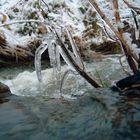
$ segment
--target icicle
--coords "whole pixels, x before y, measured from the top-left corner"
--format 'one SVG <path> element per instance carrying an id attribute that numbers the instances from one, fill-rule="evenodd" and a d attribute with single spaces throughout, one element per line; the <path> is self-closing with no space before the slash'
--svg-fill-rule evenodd
<path id="1" fill-rule="evenodd" d="M 72 36 L 69 30 L 66 28 L 67 34 L 71 44 L 74 55 L 72 56 L 73 58 L 75 54 L 76 60 L 75 62 L 78 64 L 80 68 L 84 69 L 84 66 L 82 60 L 80 56 L 79 50 L 75 42 L 74 41 Z M 75 59 L 74 58 L 74 60 L 75 60 Z"/>
<path id="2" fill-rule="evenodd" d="M 35 56 L 35 67 L 37 75 L 37 77 L 40 83 L 41 82 L 42 82 L 41 68 L 41 56 L 43 53 L 48 47 L 46 44 L 43 44 L 39 47 L 38 48 L 36 51 Z"/>
<path id="3" fill-rule="evenodd" d="M 50 60 L 50 63 L 53 68 L 55 57 L 55 49 L 54 42 L 52 42 L 52 43 L 48 45 L 48 52 Z"/>
<path id="4" fill-rule="evenodd" d="M 77 73 L 76 73 L 70 69 L 66 71 L 63 76 L 61 81 L 60 88 L 61 97 L 63 92 L 62 91 L 63 86 L 65 83 L 65 82 L 67 79 L 69 75 L 69 74 L 73 73 L 71 74 L 77 75 Z"/>
<path id="5" fill-rule="evenodd" d="M 137 41 L 140 37 L 140 31 L 137 29 L 135 29 L 135 34 Z"/>
<path id="6" fill-rule="evenodd" d="M 53 68 L 53 77 L 55 81 L 56 82 L 60 81 L 61 75 L 61 65 L 60 58 L 60 54 L 59 50 L 57 46 L 53 41 L 51 45 L 50 43 L 50 47 L 49 45 L 48 49 L 50 61 L 50 63 Z"/>
<path id="7" fill-rule="evenodd" d="M 60 54 L 59 49 L 56 45 L 56 54 L 57 68 L 57 73 L 58 77 L 57 75 L 58 82 L 61 78 L 61 65 Z"/>
<path id="8" fill-rule="evenodd" d="M 69 59 L 65 53 L 62 49 L 61 46 L 58 45 L 57 47 L 58 47 L 59 52 L 63 58 L 66 63 L 70 68 L 71 69 L 74 71 L 75 71 L 75 68 L 74 68 L 72 63 L 71 63 Z"/>
<path id="9" fill-rule="evenodd" d="M 50 60 L 50 64 L 53 68 L 53 78 L 55 82 L 57 81 L 56 74 L 57 76 L 56 68 L 56 64 L 57 66 L 56 61 L 56 55 L 55 57 L 56 52 L 56 48 L 54 42 L 52 42 L 48 47 L 48 51 Z"/>

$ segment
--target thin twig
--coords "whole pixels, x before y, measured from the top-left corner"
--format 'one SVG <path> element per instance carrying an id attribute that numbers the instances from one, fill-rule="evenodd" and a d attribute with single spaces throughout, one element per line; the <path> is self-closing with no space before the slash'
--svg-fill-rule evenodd
<path id="1" fill-rule="evenodd" d="M 109 34 L 105 25 L 103 25 L 103 30 L 107 38 L 109 38 L 112 42 L 116 42 L 118 39 L 116 37 L 116 39 L 110 36 L 110 34 Z"/>
<path id="2" fill-rule="evenodd" d="M 47 3 L 43 0 L 41 0 L 44 5 L 48 8 L 48 12 L 51 12 Z"/>
<path id="3" fill-rule="evenodd" d="M 139 25 L 136 17 L 135 11 L 133 9 L 131 10 L 133 17 L 136 27 L 137 31 L 139 29 Z"/>
<path id="4" fill-rule="evenodd" d="M 79 50 L 73 38 L 71 33 L 70 32 L 67 28 L 65 28 L 70 42 L 72 49 L 76 59 L 74 61 L 80 62 L 79 63 L 80 66 L 83 70 L 84 72 L 84 65 L 81 57 L 80 54 Z"/>
<path id="5" fill-rule="evenodd" d="M 33 20 L 19 20 L 11 22 L 3 23 L 5 24 L 0 24 L 0 27 L 2 27 L 15 24 L 20 23 L 28 23 L 32 22 L 37 23 L 45 23 L 43 21 L 39 20 L 35 20 L 31 19 Z"/>
<path id="6" fill-rule="evenodd" d="M 126 0 L 123 0 L 124 2 L 128 7 L 134 9 L 132 10 L 136 10 L 140 11 L 140 7 L 135 6 L 131 4 Z"/>

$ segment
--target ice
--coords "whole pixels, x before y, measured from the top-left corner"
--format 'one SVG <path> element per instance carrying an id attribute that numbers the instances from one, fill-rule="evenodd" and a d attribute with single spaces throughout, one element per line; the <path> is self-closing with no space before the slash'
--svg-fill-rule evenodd
<path id="1" fill-rule="evenodd" d="M 36 50 L 35 59 L 35 67 L 37 75 L 38 80 L 41 84 L 42 82 L 41 66 L 41 57 L 44 52 L 44 51 L 48 49 L 48 53 L 50 60 L 50 64 L 53 68 L 53 78 L 56 84 L 57 84 L 58 81 L 60 81 L 61 75 L 61 69 L 60 54 L 59 49 L 56 43 L 56 39 L 54 34 L 51 32 L 52 33 L 48 33 L 44 39 L 44 43 Z"/>
<path id="2" fill-rule="evenodd" d="M 54 37 L 53 33 L 48 33 L 44 38 L 44 42 L 42 44 L 39 48 L 37 48 L 35 55 L 35 67 L 37 75 L 37 77 L 40 83 L 42 82 L 41 67 L 41 57 L 42 55 L 45 51 L 46 50 L 48 49 L 50 60 L 50 62 L 53 66 L 52 62 L 53 64 L 53 58 L 54 54 L 51 53 L 53 53 L 51 48 L 53 48 L 53 45 L 52 45 L 54 42 Z"/>
<path id="3" fill-rule="evenodd" d="M 57 46 L 62 57 L 66 63 L 70 68 L 71 69 L 74 71 L 75 71 L 75 69 L 72 63 L 69 59 L 67 55 L 65 53 L 61 47 L 62 46 L 57 45 L 59 46 Z"/>
<path id="4" fill-rule="evenodd" d="M 48 45 L 47 44 L 43 44 L 36 50 L 35 57 L 35 68 L 37 76 L 39 82 L 42 82 L 41 67 L 41 56 L 43 53 L 48 47 Z"/>
<path id="5" fill-rule="evenodd" d="M 55 81 L 55 82 L 59 81 L 61 76 L 60 75 L 61 71 L 61 67 L 60 56 L 58 49 L 55 43 L 53 41 L 52 43 L 49 47 L 48 49 L 50 61 L 50 63 L 53 68 L 53 78 Z"/>
<path id="6" fill-rule="evenodd" d="M 61 78 L 61 63 L 59 50 L 57 46 L 56 47 L 56 56 L 57 68 L 56 66 L 57 73 L 58 75 L 57 76 L 59 81 L 59 78 Z"/>
<path id="7" fill-rule="evenodd" d="M 63 93 L 63 88 L 67 89 L 65 88 L 70 88 L 72 87 L 68 87 L 64 84 L 66 84 L 68 77 L 69 79 L 70 74 L 76 75 L 74 77 L 75 79 L 77 74 L 78 76 L 78 73 L 70 69 L 68 69 L 63 75 L 61 82 L 60 89 L 61 96 L 64 96 L 62 95 Z M 78 87 L 78 83 L 76 79 L 75 80 L 76 90 Z M 68 86 L 70 86 L 69 83 Z"/>
<path id="8" fill-rule="evenodd" d="M 78 48 L 72 37 L 72 36 L 69 30 L 66 28 L 67 34 L 72 48 L 74 56 L 73 54 L 74 61 L 75 59 L 75 63 L 76 61 L 77 63 L 81 69 L 84 69 L 83 63 L 81 57 L 80 58 L 80 53 Z M 75 57 L 76 58 L 74 58 L 74 57 Z"/>

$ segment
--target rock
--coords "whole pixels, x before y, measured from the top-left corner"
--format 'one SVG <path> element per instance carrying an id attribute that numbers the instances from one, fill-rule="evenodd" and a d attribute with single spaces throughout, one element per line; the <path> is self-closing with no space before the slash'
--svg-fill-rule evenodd
<path id="1" fill-rule="evenodd" d="M 8 86 L 0 82 L 0 99 L 3 98 L 7 97 L 11 95 L 11 92 Z"/>
<path id="2" fill-rule="evenodd" d="M 120 89 L 122 90 L 129 89 L 136 87 L 139 88 L 140 86 L 140 73 L 139 72 L 133 75 L 120 80 L 116 83 L 116 86 Z"/>
<path id="3" fill-rule="evenodd" d="M 8 86 L 0 82 L 0 93 L 9 92 L 10 90 Z"/>

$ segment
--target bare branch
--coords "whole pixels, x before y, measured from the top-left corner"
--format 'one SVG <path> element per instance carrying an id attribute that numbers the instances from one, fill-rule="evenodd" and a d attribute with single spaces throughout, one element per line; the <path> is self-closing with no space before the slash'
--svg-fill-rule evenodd
<path id="1" fill-rule="evenodd" d="M 120 17 L 119 11 L 118 0 L 113 0 L 114 13 L 115 17 L 116 23 L 120 22 L 121 18 Z"/>

